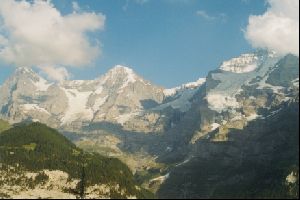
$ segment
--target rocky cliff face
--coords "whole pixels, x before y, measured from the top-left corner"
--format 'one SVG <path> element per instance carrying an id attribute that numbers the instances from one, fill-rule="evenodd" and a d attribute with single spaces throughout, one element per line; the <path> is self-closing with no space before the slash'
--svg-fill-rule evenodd
<path id="1" fill-rule="evenodd" d="M 178 164 L 168 172 L 168 177 L 157 193 L 160 198 L 234 198 L 299 198 L 299 101 L 292 100 L 281 105 L 279 110 L 264 118 L 259 118 L 250 122 L 242 129 L 232 127 L 228 132 L 228 140 L 222 142 L 214 140 L 204 139 L 200 139 L 194 144 L 192 149 L 189 154 L 182 163 Z M 218 130 L 213 133 L 218 135 Z"/>
<path id="2" fill-rule="evenodd" d="M 289 100 L 296 95 L 299 91 L 298 83 L 299 79 L 299 58 L 291 55 L 283 57 L 264 52 L 258 52 L 252 55 L 247 54 L 247 59 L 245 59 L 245 55 L 226 62 L 226 66 L 234 66 L 235 68 L 246 68 L 251 63 L 255 62 L 256 67 L 249 71 L 242 72 L 234 70 L 224 71 L 224 63 L 219 70 L 210 73 L 207 79 L 204 97 L 205 103 L 208 105 L 201 108 L 201 120 L 199 132 L 193 139 L 193 142 L 207 133 L 218 129 L 219 133 L 212 139 L 217 140 L 227 140 L 226 129 L 233 127 L 242 129 L 250 121 L 263 116 L 277 106 Z M 284 70 L 288 74 L 277 75 Z M 284 83 L 287 78 L 287 84 Z M 277 78 L 273 78 L 276 74 Z M 290 69 L 284 69 L 290 67 Z"/>

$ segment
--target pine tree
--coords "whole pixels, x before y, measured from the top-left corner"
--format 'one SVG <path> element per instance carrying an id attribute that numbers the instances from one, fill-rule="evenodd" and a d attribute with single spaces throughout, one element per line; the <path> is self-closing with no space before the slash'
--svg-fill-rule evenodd
<path id="1" fill-rule="evenodd" d="M 85 168 L 83 164 L 81 174 L 80 188 L 78 189 L 80 189 L 79 194 L 80 194 L 80 198 L 83 199 L 85 198 Z"/>

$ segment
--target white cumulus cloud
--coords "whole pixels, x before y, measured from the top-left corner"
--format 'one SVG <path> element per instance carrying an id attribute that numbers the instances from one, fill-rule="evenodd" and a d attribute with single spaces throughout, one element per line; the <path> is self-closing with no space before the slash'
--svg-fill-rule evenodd
<path id="1" fill-rule="evenodd" d="M 283 54 L 291 53 L 299 56 L 299 0 L 268 0 L 269 7 L 265 13 L 261 15 L 249 17 L 249 23 L 245 32 L 245 36 L 247 40 L 251 43 L 253 47 L 260 48 L 266 48 L 270 50 L 273 50 L 278 53 Z"/>
<path id="2" fill-rule="evenodd" d="M 50 0 L 21 1 L 13 0 L 0 0 L 0 59 L 7 63 L 19 66 L 38 66 L 46 72 L 52 71 L 41 66 L 49 66 L 78 67 L 85 66 L 91 63 L 95 58 L 101 54 L 101 49 L 98 42 L 92 43 L 87 35 L 88 32 L 103 30 L 105 23 L 105 17 L 102 13 L 84 12 L 78 12 L 80 9 L 77 3 L 73 2 L 73 6 L 74 12 L 63 16 L 60 11 L 52 4 Z M 63 77 L 67 77 L 65 72 Z"/>

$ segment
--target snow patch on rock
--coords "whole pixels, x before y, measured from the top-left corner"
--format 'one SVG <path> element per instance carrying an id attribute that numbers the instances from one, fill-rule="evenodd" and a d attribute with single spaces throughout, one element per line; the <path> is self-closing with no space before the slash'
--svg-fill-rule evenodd
<path id="1" fill-rule="evenodd" d="M 296 183 L 296 182 L 298 178 L 296 174 L 297 173 L 291 172 L 286 178 L 286 182 L 292 184 Z"/>
<path id="2" fill-rule="evenodd" d="M 213 131 L 220 127 L 220 124 L 216 123 L 212 123 L 214 124 L 211 124 L 211 131 Z"/>
<path id="3" fill-rule="evenodd" d="M 32 81 L 32 82 L 36 88 L 38 92 L 39 91 L 47 91 L 48 89 L 52 84 L 49 84 L 45 79 L 41 78 L 38 79 L 40 80 L 36 82 Z"/>
<path id="4" fill-rule="evenodd" d="M 197 91 L 197 89 L 191 89 L 187 90 L 183 90 L 178 96 L 176 95 L 177 98 L 174 100 L 167 103 L 162 104 L 154 108 L 153 110 L 162 110 L 170 106 L 171 107 L 174 109 L 178 109 L 182 112 L 186 112 L 187 111 L 191 108 L 191 104 L 190 99 L 194 96 Z"/>
<path id="5" fill-rule="evenodd" d="M 247 121 L 252 121 L 258 118 L 259 117 L 261 116 L 256 114 L 258 113 L 254 113 L 252 114 L 247 117 L 246 116 Z"/>
<path id="6" fill-rule="evenodd" d="M 165 88 L 163 92 L 164 94 L 164 95 L 168 97 L 168 96 L 172 96 L 175 95 L 180 88 L 181 87 L 175 87 L 177 88 L 166 89 Z"/>
<path id="7" fill-rule="evenodd" d="M 26 113 L 30 111 L 36 111 L 45 113 L 49 115 L 52 115 L 44 108 L 39 107 L 37 104 L 24 104 L 23 103 L 22 108 L 24 111 Z"/>
<path id="8" fill-rule="evenodd" d="M 96 99 L 94 104 L 93 107 L 94 112 L 95 111 L 99 110 L 100 107 L 105 103 L 108 98 L 108 95 L 104 96 L 106 97 L 101 97 Z"/>
<path id="9" fill-rule="evenodd" d="M 206 78 L 199 78 L 198 80 L 194 82 L 190 82 L 185 84 L 183 84 L 180 86 L 169 89 L 166 89 L 163 91 L 165 96 L 167 97 L 169 96 L 173 96 L 177 93 L 186 89 L 194 89 L 201 86 L 202 85 L 206 82 Z"/>
<path id="10" fill-rule="evenodd" d="M 157 182 L 161 183 L 165 182 L 166 179 L 167 181 L 168 177 L 169 179 L 170 173 L 165 174 L 167 175 L 161 176 L 160 176 L 156 178 L 150 180 L 150 184 L 154 182 Z"/>
<path id="11" fill-rule="evenodd" d="M 209 108 L 212 110 L 214 110 L 220 113 L 223 111 L 227 110 L 229 108 L 239 108 L 240 106 L 235 97 L 228 96 L 221 94 L 213 93 L 209 93 L 206 98 L 209 105 Z"/>
<path id="12" fill-rule="evenodd" d="M 184 88 L 193 88 L 198 87 L 202 85 L 206 82 L 206 78 L 199 78 L 198 80 L 194 82 L 190 82 L 183 85 Z"/>
<path id="13" fill-rule="evenodd" d="M 136 81 L 136 76 L 132 69 L 128 68 L 129 67 L 117 66 L 118 67 L 123 69 L 127 75 L 126 78 L 126 82 L 124 82 L 124 83 L 121 87 L 120 89 L 122 89 L 128 86 L 130 82 L 131 83 L 135 83 Z"/>
<path id="14" fill-rule="evenodd" d="M 87 120 L 91 120 L 93 116 L 93 113 L 91 109 L 87 108 L 87 104 L 89 96 L 93 93 L 89 91 L 87 92 L 81 92 L 75 89 L 67 89 L 61 88 L 65 93 L 68 99 L 68 107 L 64 116 L 61 120 L 62 120 L 62 124 L 64 124 L 68 122 L 71 122 L 79 118 Z"/>
<path id="15" fill-rule="evenodd" d="M 231 59 L 231 60 L 223 62 L 221 66 L 220 67 L 221 70 L 236 73 L 245 73 L 254 71 L 257 68 L 258 64 L 257 66 L 258 57 L 254 54 L 242 54 L 240 57 Z"/>

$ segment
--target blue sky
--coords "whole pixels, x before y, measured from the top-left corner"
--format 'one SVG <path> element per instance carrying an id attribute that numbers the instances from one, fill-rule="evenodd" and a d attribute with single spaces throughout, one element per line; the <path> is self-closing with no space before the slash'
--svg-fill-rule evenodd
<path id="1" fill-rule="evenodd" d="M 267 6 L 264 0 L 259 0 L 150 0 L 146 1 L 138 0 L 77 0 L 78 4 L 83 11 L 101 13 L 106 16 L 105 29 L 89 34 L 90 40 L 99 40 L 101 44 L 101 56 L 97 57 L 92 64 L 84 68 L 68 68 L 72 75 L 72 79 L 93 79 L 104 73 L 113 66 L 119 64 L 131 67 L 140 75 L 156 84 L 168 87 L 176 86 L 186 82 L 194 81 L 201 77 L 205 77 L 209 71 L 217 68 L 222 61 L 253 50 L 244 37 L 242 30 L 246 28 L 249 16 L 265 13 Z M 66 0 L 52 0 L 55 7 L 63 14 L 72 13 L 72 1 Z M 5 63 L 0 60 L 0 85 L 14 69 L 13 67 L 4 67 Z"/>

